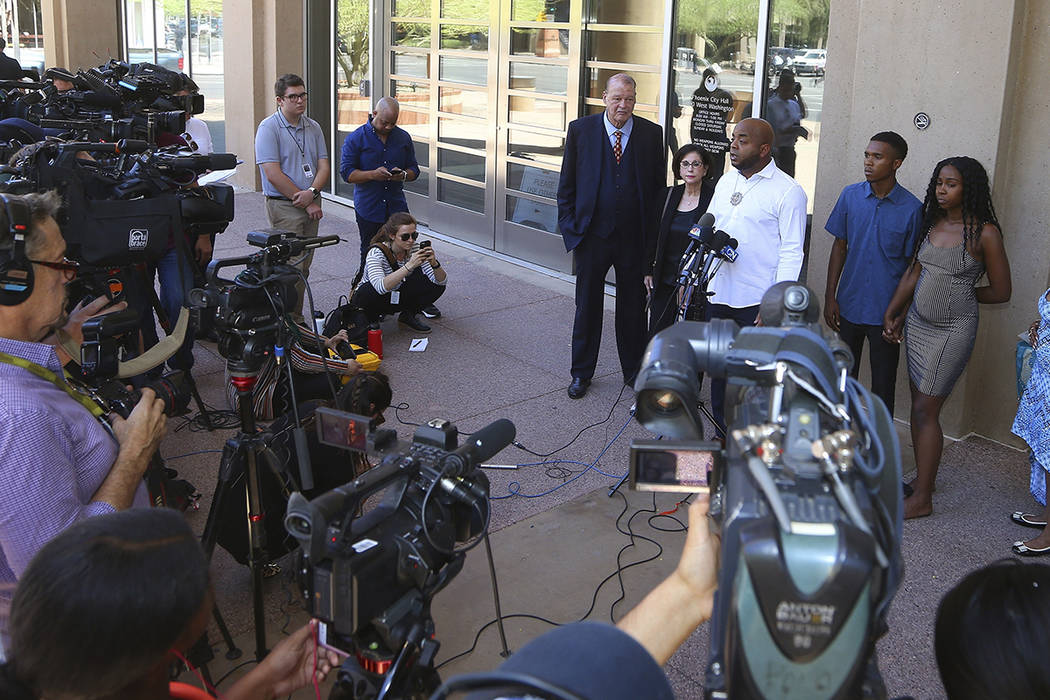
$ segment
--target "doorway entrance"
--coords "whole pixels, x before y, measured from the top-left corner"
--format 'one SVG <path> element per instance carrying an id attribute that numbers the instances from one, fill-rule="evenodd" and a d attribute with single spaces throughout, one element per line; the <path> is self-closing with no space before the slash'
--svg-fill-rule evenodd
<path id="1" fill-rule="evenodd" d="M 382 67 L 385 92 L 401 102 L 399 125 L 412 135 L 421 169 L 420 179 L 405 185 L 411 211 L 432 228 L 474 244 L 570 273 L 572 264 L 558 233 L 556 196 L 566 128 L 571 119 L 602 109 L 601 94 L 608 76 L 627 71 L 639 82 L 637 113 L 658 122 L 665 2 L 643 3 L 571 0 L 386 0 Z"/>

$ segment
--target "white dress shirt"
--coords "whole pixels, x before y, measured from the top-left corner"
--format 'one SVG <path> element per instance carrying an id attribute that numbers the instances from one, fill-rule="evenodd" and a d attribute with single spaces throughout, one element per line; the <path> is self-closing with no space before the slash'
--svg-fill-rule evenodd
<path id="1" fill-rule="evenodd" d="M 715 216 L 715 229 L 724 231 L 738 241 L 738 259 L 733 263 L 724 263 L 710 284 L 711 302 L 737 308 L 743 308 L 758 305 L 767 289 L 777 282 L 798 279 L 803 261 L 803 249 L 807 211 L 807 196 L 798 182 L 776 167 L 772 159 L 767 166 L 747 179 L 739 172 L 727 173 L 718 180 L 708 211 Z M 731 199 L 738 191 L 741 195 L 738 205 L 733 205 Z"/>

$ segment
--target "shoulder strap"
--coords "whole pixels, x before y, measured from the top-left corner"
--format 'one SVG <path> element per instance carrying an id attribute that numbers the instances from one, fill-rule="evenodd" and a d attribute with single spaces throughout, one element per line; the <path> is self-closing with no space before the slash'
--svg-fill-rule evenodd
<path id="1" fill-rule="evenodd" d="M 373 248 L 377 248 L 384 254 L 391 267 L 395 272 L 399 266 L 397 261 L 394 255 L 388 246 L 384 243 L 380 242 L 372 246 Z"/>
<path id="2" fill-rule="evenodd" d="M 46 368 L 23 358 L 0 352 L 0 362 L 19 367 L 51 383 L 69 395 L 72 399 L 86 408 L 94 417 L 99 418 L 105 413 L 101 406 L 87 396 L 76 391 L 66 382 L 59 378 L 57 374 Z"/>

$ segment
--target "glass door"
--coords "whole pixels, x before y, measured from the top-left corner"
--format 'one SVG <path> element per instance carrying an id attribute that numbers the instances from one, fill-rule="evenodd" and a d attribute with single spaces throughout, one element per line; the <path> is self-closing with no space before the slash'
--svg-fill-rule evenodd
<path id="1" fill-rule="evenodd" d="M 566 253 L 557 227 L 556 197 L 566 129 L 572 118 L 602 110 L 601 95 L 608 76 L 628 71 L 638 81 L 638 114 L 658 122 L 666 1 L 641 4 L 627 0 L 390 0 L 386 49 L 389 93 L 401 103 L 400 125 L 413 136 L 421 177 L 407 186 L 410 211 L 437 231 L 504 253 L 565 272 L 571 271 L 571 257 Z"/>
<path id="2" fill-rule="evenodd" d="M 497 114 L 499 121 L 497 145 L 499 175 L 496 199 L 496 250 L 560 270 L 569 271 L 570 261 L 558 232 L 556 195 L 568 121 L 578 117 L 580 86 L 580 58 L 581 14 L 579 0 L 510 0 L 503 3 L 501 21 L 500 74 Z"/>
<path id="3" fill-rule="evenodd" d="M 497 78 L 496 48 L 491 44 L 492 28 L 498 21 L 498 5 L 479 0 L 390 0 L 388 47 L 389 93 L 401 103 L 400 125 L 412 135 L 421 169 L 420 178 L 406 187 L 410 210 L 433 228 L 487 248 L 493 248 L 494 232 L 492 227 L 494 182 L 493 162 L 496 122 L 489 110 L 494 103 Z"/>

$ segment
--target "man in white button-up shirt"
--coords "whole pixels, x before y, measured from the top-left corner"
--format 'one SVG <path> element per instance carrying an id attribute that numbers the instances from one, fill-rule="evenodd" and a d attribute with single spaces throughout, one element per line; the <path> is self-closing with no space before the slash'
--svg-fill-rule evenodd
<path id="1" fill-rule="evenodd" d="M 736 263 L 723 265 L 712 280 L 709 290 L 712 294 L 707 314 L 708 318 L 730 318 L 742 326 L 755 324 L 761 297 L 769 287 L 780 281 L 798 279 L 802 266 L 807 207 L 806 194 L 797 182 L 776 167 L 771 155 L 774 134 L 769 122 L 754 118 L 743 120 L 735 127 L 729 152 L 731 163 L 738 172 L 725 174 L 717 184 L 708 211 L 714 215 L 716 227 L 738 241 Z M 723 412 L 725 384 L 724 380 L 712 380 L 712 410 L 721 427 L 725 428 Z"/>

